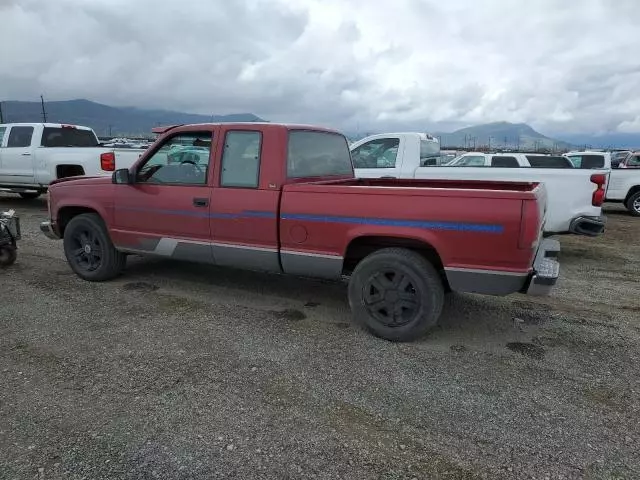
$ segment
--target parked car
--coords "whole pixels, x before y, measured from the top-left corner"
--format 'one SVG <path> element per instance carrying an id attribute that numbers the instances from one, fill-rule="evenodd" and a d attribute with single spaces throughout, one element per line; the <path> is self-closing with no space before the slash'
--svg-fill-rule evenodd
<path id="1" fill-rule="evenodd" d="M 348 298 L 355 320 L 378 336 L 391 340 L 414 340 L 439 320 L 446 290 L 499 295 L 514 293 L 547 294 L 558 278 L 558 241 L 541 239 L 547 206 L 545 186 L 530 182 L 497 182 L 355 179 L 347 141 L 339 132 L 317 127 L 259 123 L 189 125 L 167 128 L 156 143 L 129 169 L 118 169 L 111 178 L 67 178 L 54 181 L 49 189 L 49 218 L 40 228 L 51 239 L 62 238 L 66 257 L 75 274 L 88 281 L 105 281 L 118 276 L 124 268 L 127 254 L 153 255 L 217 265 L 336 280 L 349 276 Z M 210 154 L 206 165 L 168 162 L 167 154 L 175 144 L 209 143 Z"/>
<path id="2" fill-rule="evenodd" d="M 633 152 L 629 151 L 616 151 L 611 153 L 611 167 L 614 168 L 619 168 L 620 164 L 624 162 L 624 160 Z"/>
<path id="3" fill-rule="evenodd" d="M 379 178 L 386 177 L 410 179 L 489 180 L 531 182 L 544 182 L 548 193 L 549 209 L 544 229 L 546 236 L 569 233 L 594 236 L 604 233 L 606 221 L 602 213 L 602 206 L 609 168 L 586 171 L 574 168 L 570 160 L 563 156 L 547 156 L 539 154 L 503 153 L 488 154 L 480 152 L 467 152 L 442 167 L 426 167 L 415 146 L 420 141 L 418 132 L 398 134 L 383 134 L 371 136 L 354 143 L 351 147 L 356 176 L 362 178 Z M 361 150 L 370 151 L 367 162 L 362 162 Z M 385 161 L 378 161 L 382 156 Z"/>
<path id="4" fill-rule="evenodd" d="M 566 155 L 576 164 L 588 161 L 597 165 L 602 165 L 606 168 L 610 169 L 609 181 L 606 191 L 605 198 L 607 202 L 622 203 L 633 216 L 640 216 L 640 154 L 633 153 L 626 157 L 624 161 L 619 164 L 618 168 L 611 169 L 611 154 L 607 152 L 587 151 L 582 152 L 571 152 Z"/>
<path id="5" fill-rule="evenodd" d="M 0 124 L 0 189 L 20 194 L 24 198 L 35 198 L 47 191 L 49 183 L 56 179 L 82 175 L 95 176 L 106 175 L 110 176 L 117 167 L 130 167 L 144 150 L 103 148 L 99 146 L 99 141 L 93 130 L 83 126 L 47 123 L 15 123 L 13 124 Z"/>

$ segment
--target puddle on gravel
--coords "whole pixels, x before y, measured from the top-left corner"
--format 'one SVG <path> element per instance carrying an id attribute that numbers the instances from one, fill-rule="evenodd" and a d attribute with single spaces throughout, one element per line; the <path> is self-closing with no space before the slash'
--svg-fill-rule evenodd
<path id="1" fill-rule="evenodd" d="M 541 346 L 531 343 L 515 342 L 511 342 L 506 344 L 507 348 L 512 351 L 534 359 L 540 359 L 544 358 L 545 350 Z"/>
<path id="2" fill-rule="evenodd" d="M 121 287 L 125 290 L 133 291 L 150 292 L 158 290 L 159 288 L 157 285 L 146 282 L 133 282 L 125 284 Z"/>
<path id="3" fill-rule="evenodd" d="M 450 350 L 456 352 L 463 352 L 467 351 L 467 347 L 464 345 L 456 344 L 450 346 Z"/>
<path id="4" fill-rule="evenodd" d="M 270 313 L 276 317 L 277 319 L 291 321 L 300 321 L 306 319 L 306 315 L 302 311 L 295 309 L 286 309 L 279 311 L 271 311 Z"/>
<path id="5" fill-rule="evenodd" d="M 546 306 L 537 304 L 532 302 L 520 301 L 516 301 L 512 304 L 516 308 L 516 312 L 513 317 L 514 322 L 526 325 L 540 325 L 546 322 L 549 318 L 550 308 Z"/>

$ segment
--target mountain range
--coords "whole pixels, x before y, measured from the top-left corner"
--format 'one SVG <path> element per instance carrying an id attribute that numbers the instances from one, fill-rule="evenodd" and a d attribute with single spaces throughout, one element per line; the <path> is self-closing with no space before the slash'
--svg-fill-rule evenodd
<path id="1" fill-rule="evenodd" d="M 450 133 L 437 131 L 434 135 L 439 137 L 442 146 L 475 148 L 482 147 L 539 150 L 537 149 L 560 150 L 569 149 L 573 147 L 567 142 L 548 137 L 536 131 L 527 124 L 519 123 L 515 124 L 507 122 L 496 122 L 463 128 Z"/>
<path id="2" fill-rule="evenodd" d="M 99 136 L 105 137 L 116 136 L 148 136 L 154 126 L 163 125 L 214 122 L 244 122 L 267 121 L 251 113 L 241 113 L 226 115 L 203 115 L 163 110 L 153 110 L 130 107 L 114 107 L 82 99 L 74 100 L 45 102 L 45 108 L 48 122 L 85 125 L 93 128 Z M 537 150 L 560 150 L 589 147 L 600 148 L 616 147 L 621 148 L 640 148 L 640 134 L 576 135 L 563 135 L 563 140 L 551 138 L 538 132 L 528 125 L 523 123 L 495 122 L 460 129 L 453 132 L 429 132 L 439 138 L 443 147 L 459 147 L 476 148 L 483 147 Z M 5 122 L 37 122 L 43 119 L 41 102 L 3 101 L 0 104 Z M 352 139 L 356 139 L 364 135 L 347 134 Z"/>
<path id="3" fill-rule="evenodd" d="M 149 110 L 130 107 L 113 107 L 83 99 L 75 100 L 45 102 L 47 122 L 75 124 L 88 126 L 94 129 L 98 136 L 129 136 L 150 135 L 152 127 L 164 125 L 215 122 L 251 122 L 264 120 L 250 113 L 242 113 L 227 115 L 202 115 L 162 110 Z M 32 122 L 39 122 L 43 120 L 41 102 L 3 101 L 1 105 L 5 123 Z"/>

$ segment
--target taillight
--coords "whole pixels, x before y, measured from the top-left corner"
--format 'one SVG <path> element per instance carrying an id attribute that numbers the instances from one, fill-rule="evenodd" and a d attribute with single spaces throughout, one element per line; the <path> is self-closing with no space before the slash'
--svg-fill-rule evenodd
<path id="1" fill-rule="evenodd" d="M 535 200 L 528 200 L 523 202 L 522 209 L 520 233 L 518 245 L 520 249 L 531 249 L 536 248 L 539 237 L 542 219 L 540 218 L 540 214 L 538 204 Z"/>
<path id="2" fill-rule="evenodd" d="M 105 152 L 100 155 L 100 161 L 102 170 L 109 171 L 115 171 L 115 152 Z"/>
<path id="3" fill-rule="evenodd" d="M 597 186 L 596 190 L 592 193 L 592 206 L 600 207 L 604 203 L 606 191 L 604 187 L 606 183 L 606 174 L 592 174 L 589 180 Z"/>

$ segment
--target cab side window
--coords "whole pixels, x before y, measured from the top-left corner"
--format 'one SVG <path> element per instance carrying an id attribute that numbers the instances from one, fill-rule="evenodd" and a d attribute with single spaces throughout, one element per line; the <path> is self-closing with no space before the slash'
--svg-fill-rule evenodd
<path id="1" fill-rule="evenodd" d="M 468 156 L 464 156 L 459 158 L 452 166 L 463 167 L 480 167 L 485 166 L 485 156 L 476 156 L 470 155 Z"/>
<path id="2" fill-rule="evenodd" d="M 504 168 L 515 168 L 519 167 L 518 161 L 515 157 L 509 156 L 493 156 L 491 159 L 491 167 Z"/>
<path id="3" fill-rule="evenodd" d="M 633 155 L 628 158 L 626 165 L 628 167 L 639 168 L 640 166 L 640 155 Z"/>
<path id="4" fill-rule="evenodd" d="M 6 131 L 6 127 L 0 127 L 0 147 L 4 146 L 3 145 L 3 141 L 4 135 Z"/>
<path id="5" fill-rule="evenodd" d="M 7 143 L 7 147 L 12 148 L 20 148 L 29 147 L 31 144 L 31 140 L 33 135 L 34 129 L 33 127 L 20 126 L 16 126 L 10 128 L 9 137 Z"/>
<path id="6" fill-rule="evenodd" d="M 256 131 L 228 131 L 225 136 L 224 148 L 222 156 L 221 186 L 226 187 L 249 188 L 258 188 L 259 182 L 261 143 L 262 140 L 261 133 Z"/>
<path id="7" fill-rule="evenodd" d="M 138 170 L 136 177 L 136 183 L 179 185 L 207 185 L 207 173 L 209 168 L 212 139 L 212 134 L 208 132 L 183 132 L 167 139 Z"/>
<path id="8" fill-rule="evenodd" d="M 354 168 L 395 168 L 400 139 L 394 138 L 386 138 L 384 139 L 378 139 L 370 141 L 354 149 L 351 154 Z"/>

